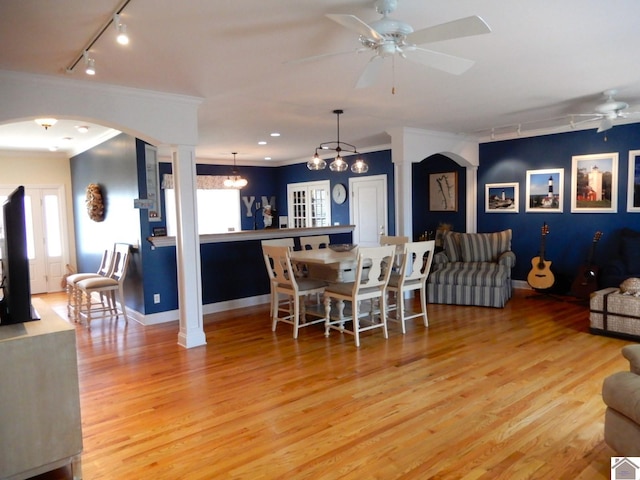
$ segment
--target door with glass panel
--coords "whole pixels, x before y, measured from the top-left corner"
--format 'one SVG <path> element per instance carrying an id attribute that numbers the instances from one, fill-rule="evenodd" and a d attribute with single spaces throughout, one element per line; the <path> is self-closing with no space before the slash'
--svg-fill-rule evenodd
<path id="1" fill-rule="evenodd" d="M 288 228 L 299 228 L 325 226 L 331 226 L 330 182 L 328 181 L 307 182 L 288 184 L 287 188 L 288 198 Z"/>
<path id="2" fill-rule="evenodd" d="M 64 289 L 61 283 L 66 270 L 65 266 L 68 255 L 66 247 L 64 205 L 63 187 L 33 187 L 25 186 L 25 216 L 30 273 L 31 290 L 32 294 L 60 291 Z M 3 203 L 14 188 L 1 187 L 0 192 L 0 203 Z M 0 214 L 0 235 L 4 235 L 4 227 L 2 223 L 2 218 Z"/>

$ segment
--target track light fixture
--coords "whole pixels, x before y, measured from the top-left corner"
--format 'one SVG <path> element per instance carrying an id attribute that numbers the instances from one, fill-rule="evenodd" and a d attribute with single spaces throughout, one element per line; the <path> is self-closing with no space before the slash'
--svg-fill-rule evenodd
<path id="1" fill-rule="evenodd" d="M 328 142 L 323 142 L 317 147 L 313 156 L 307 163 L 308 170 L 323 170 L 326 166 L 326 161 L 320 158 L 318 150 L 332 150 L 336 152 L 336 156 L 329 166 L 329 169 L 334 172 L 344 172 L 349 168 L 348 164 L 341 155 L 341 152 L 347 152 L 360 155 L 355 146 L 345 142 L 340 142 L 340 129 L 339 116 L 344 113 L 343 110 L 332 110 L 337 117 L 337 140 Z M 359 156 L 351 167 L 351 171 L 355 173 L 366 173 L 368 170 L 368 165 Z"/>
<path id="2" fill-rule="evenodd" d="M 127 34 L 127 29 L 126 24 L 121 23 L 120 19 L 120 15 L 116 13 L 113 20 L 114 26 L 117 32 L 117 36 L 116 39 L 119 44 L 124 45 L 129 45 L 129 38 Z"/>
<path id="3" fill-rule="evenodd" d="M 234 164 L 231 177 L 229 176 L 225 179 L 223 183 L 226 188 L 231 188 L 240 189 L 244 187 L 248 184 L 248 181 L 240 175 L 237 170 L 236 163 L 236 158 L 237 152 L 232 152 L 234 160 Z"/>
<path id="4" fill-rule="evenodd" d="M 81 51 L 79 55 L 75 59 L 66 69 L 66 73 L 72 73 L 78 64 L 83 60 L 85 64 L 85 72 L 90 75 L 95 75 L 95 59 L 89 57 L 89 52 L 94 45 L 102 36 L 113 22 L 115 28 L 118 33 L 117 38 L 117 42 L 120 44 L 125 45 L 129 43 L 129 39 L 127 32 L 126 25 L 120 22 L 120 15 L 124 10 L 131 0 L 124 0 L 114 13 Z"/>
<path id="5" fill-rule="evenodd" d="M 88 75 L 95 75 L 96 71 L 95 66 L 95 61 L 94 59 L 89 57 L 89 55 L 87 51 L 83 52 L 83 56 L 85 64 L 85 73 Z"/>

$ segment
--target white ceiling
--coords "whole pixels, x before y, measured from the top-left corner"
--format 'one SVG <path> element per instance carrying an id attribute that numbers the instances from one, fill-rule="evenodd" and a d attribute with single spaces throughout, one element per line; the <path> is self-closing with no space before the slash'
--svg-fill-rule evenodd
<path id="1" fill-rule="evenodd" d="M 205 99 L 199 111 L 199 144 L 196 149 L 198 159 L 231 160 L 231 152 L 238 151 L 238 164 L 261 162 L 266 155 L 276 164 L 309 157 L 319 143 L 336 139 L 336 120 L 331 110 L 342 109 L 340 139 L 364 150 L 389 143 L 388 128 L 399 126 L 456 133 L 488 135 L 492 128 L 510 125 L 496 133 L 512 135 L 520 123 L 523 134 L 532 129 L 568 124 L 567 114 L 589 113 L 603 100 L 601 92 L 616 87 L 619 98 L 640 111 L 640 63 L 638 59 L 640 4 L 637 0 L 510 0 L 398 0 L 398 10 L 391 15 L 418 29 L 472 15 L 480 15 L 492 29 L 491 34 L 430 44 L 430 49 L 475 60 L 475 66 L 459 77 L 401 59 L 385 59 L 381 79 L 372 87 L 354 90 L 354 85 L 371 55 L 354 53 L 359 46 L 358 36 L 324 16 L 329 13 L 349 13 L 369 23 L 380 18 L 369 0 L 182 0 L 131 0 L 121 15 L 132 39 L 126 48 L 115 44 L 115 30 L 111 25 L 90 51 L 98 73 L 92 78 L 84 74 L 81 62 L 72 75 L 64 72 L 123 2 L 119 0 L 88 1 L 84 0 L 17 0 L 0 2 L 0 69 L 36 73 L 201 97 Z M 29 142 L 33 149 L 48 148 L 51 138 L 69 136 L 56 127 L 77 125 L 71 118 L 47 130 L 23 119 L 21 131 L 34 136 Z M 0 148 L 16 148 L 11 127 L 0 127 Z M 312 62 L 289 63 L 308 56 L 354 50 L 348 54 L 329 57 Z M 46 146 L 40 147 L 36 136 L 48 135 Z M 549 122 L 549 118 L 564 117 L 561 122 Z M 281 137 L 271 137 L 270 132 L 279 132 Z"/>

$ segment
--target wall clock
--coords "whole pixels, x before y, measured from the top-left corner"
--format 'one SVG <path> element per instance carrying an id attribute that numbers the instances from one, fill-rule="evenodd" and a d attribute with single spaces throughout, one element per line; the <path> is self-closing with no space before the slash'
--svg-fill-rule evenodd
<path id="1" fill-rule="evenodd" d="M 347 196 L 346 187 L 342 184 L 336 184 L 333 188 L 332 192 L 332 196 L 335 203 L 339 204 L 343 204 L 346 200 Z"/>

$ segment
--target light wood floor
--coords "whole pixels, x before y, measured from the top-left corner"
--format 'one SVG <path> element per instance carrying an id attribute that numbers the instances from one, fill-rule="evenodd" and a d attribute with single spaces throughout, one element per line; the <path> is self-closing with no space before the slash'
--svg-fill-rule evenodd
<path id="1" fill-rule="evenodd" d="M 584 304 L 525 297 L 530 292 L 518 292 L 505 309 L 429 305 L 430 328 L 412 324 L 404 337 L 394 325 L 386 342 L 379 330 L 363 334 L 361 349 L 355 349 L 352 337 L 334 332 L 326 340 L 319 325 L 303 329 L 297 342 L 291 338 L 291 327 L 283 324 L 272 334 L 266 305 L 206 317 L 207 346 L 187 350 L 177 346 L 177 323 L 147 327 L 96 319 L 90 331 L 79 325 L 77 333 L 84 445 L 83 466 L 85 480 L 118 479 L 452 479 L 610 479 L 610 457 L 616 454 L 603 443 L 602 380 L 611 373 L 629 368 L 619 352 L 627 341 L 588 334 L 588 307 Z M 45 298 L 64 314 L 64 296 L 50 295 Z M 63 471 L 43 478 L 66 479 Z"/>

